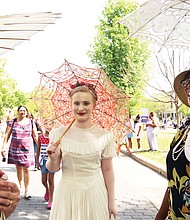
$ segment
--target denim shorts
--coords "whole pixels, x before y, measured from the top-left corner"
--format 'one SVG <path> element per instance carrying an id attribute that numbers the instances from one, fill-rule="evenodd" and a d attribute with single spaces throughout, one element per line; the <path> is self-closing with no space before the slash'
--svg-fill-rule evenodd
<path id="1" fill-rule="evenodd" d="M 40 163 L 41 173 L 43 174 L 52 173 L 54 172 L 50 172 L 46 167 L 46 164 L 47 160 L 45 159 L 41 159 Z"/>
<path id="2" fill-rule="evenodd" d="M 125 137 L 130 138 L 134 137 L 133 136 L 133 132 L 131 132 Z"/>

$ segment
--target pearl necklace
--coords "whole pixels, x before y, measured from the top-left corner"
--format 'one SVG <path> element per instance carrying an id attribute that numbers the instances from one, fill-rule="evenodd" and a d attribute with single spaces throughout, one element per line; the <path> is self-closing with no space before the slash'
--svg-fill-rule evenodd
<path id="1" fill-rule="evenodd" d="M 182 141 L 180 140 L 176 146 L 175 147 L 174 149 L 173 147 L 172 154 L 172 158 L 175 162 L 177 160 L 182 153 L 184 149 L 184 145 L 180 148 L 177 150 L 176 149 L 180 144 Z M 175 154 L 177 154 L 176 158 L 175 155 Z"/>
<path id="2" fill-rule="evenodd" d="M 185 143 L 181 148 L 177 149 L 178 147 L 182 142 L 183 141 L 185 141 L 187 137 L 187 135 L 190 129 L 190 126 L 188 126 L 179 142 L 177 144 L 173 149 L 172 152 L 172 158 L 174 161 L 178 160 L 179 156 L 181 155 L 184 150 L 185 146 Z M 177 154 L 177 155 L 175 158 L 175 154 Z"/>

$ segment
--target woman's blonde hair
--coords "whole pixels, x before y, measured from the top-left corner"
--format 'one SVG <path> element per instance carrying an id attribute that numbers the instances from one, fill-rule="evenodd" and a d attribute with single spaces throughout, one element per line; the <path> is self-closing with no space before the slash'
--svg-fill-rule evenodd
<path id="1" fill-rule="evenodd" d="M 80 92 L 87 92 L 91 93 L 95 100 L 96 102 L 97 100 L 97 95 L 93 86 L 91 85 L 89 86 L 86 84 L 79 85 L 81 84 L 77 85 L 70 91 L 69 96 L 72 97 L 75 93 Z"/>

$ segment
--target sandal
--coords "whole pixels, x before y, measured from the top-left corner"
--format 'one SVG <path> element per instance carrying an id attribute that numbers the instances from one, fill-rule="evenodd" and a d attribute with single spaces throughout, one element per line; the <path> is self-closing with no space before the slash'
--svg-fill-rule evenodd
<path id="1" fill-rule="evenodd" d="M 52 206 L 52 202 L 50 201 L 49 200 L 47 207 L 48 210 L 51 210 Z"/>
<path id="2" fill-rule="evenodd" d="M 24 198 L 28 200 L 30 200 L 32 197 L 28 192 L 26 193 L 25 194 Z"/>

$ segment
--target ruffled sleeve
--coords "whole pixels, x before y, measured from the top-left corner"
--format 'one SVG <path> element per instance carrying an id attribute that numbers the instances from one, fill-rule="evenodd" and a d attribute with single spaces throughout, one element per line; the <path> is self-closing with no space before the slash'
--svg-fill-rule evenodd
<path id="1" fill-rule="evenodd" d="M 114 136 L 113 133 L 109 132 L 107 132 L 105 138 L 105 146 L 102 152 L 102 159 L 110 159 L 116 156 L 116 144 L 114 140 Z"/>
<path id="2" fill-rule="evenodd" d="M 110 132 L 104 129 L 100 128 L 96 126 L 92 126 L 91 128 L 85 129 L 81 129 L 74 126 L 72 126 L 64 136 L 61 140 L 60 144 L 61 148 L 61 151 L 64 152 L 63 155 L 68 153 L 72 153 L 80 155 L 86 155 L 93 154 L 98 152 L 101 158 L 104 159 L 110 159 L 116 156 L 116 144 L 114 140 L 114 135 Z M 49 136 L 50 138 L 50 143 L 55 143 L 60 137 L 66 128 L 64 127 L 60 128 L 54 129 L 50 132 Z"/>

